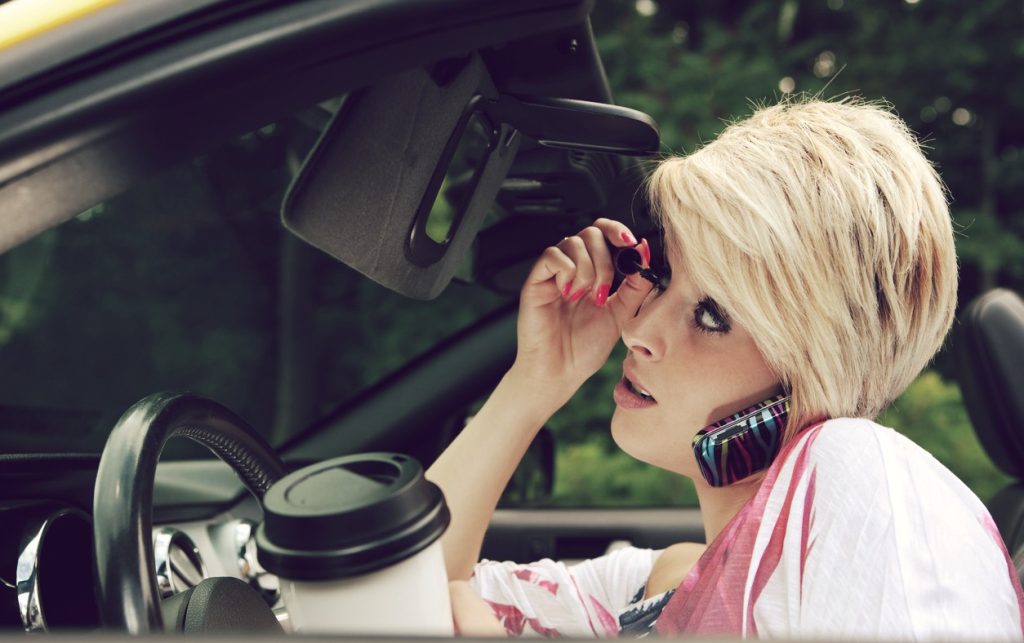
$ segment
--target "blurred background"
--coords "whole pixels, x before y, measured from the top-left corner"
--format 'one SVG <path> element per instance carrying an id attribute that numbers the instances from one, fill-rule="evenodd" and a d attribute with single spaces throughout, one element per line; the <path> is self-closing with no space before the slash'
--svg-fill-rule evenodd
<path id="1" fill-rule="evenodd" d="M 594 28 L 616 102 L 652 114 L 659 124 L 665 150 L 682 155 L 713 139 L 726 123 L 752 112 L 752 103 L 774 103 L 787 94 L 803 92 L 830 98 L 851 94 L 888 102 L 925 144 L 926 154 L 949 186 L 960 266 L 960 308 L 984 291 L 1000 285 L 1024 293 L 1024 73 L 1024 2 L 996 0 L 785 0 L 780 2 L 725 0 L 599 0 L 593 15 Z M 619 377 L 619 359 L 614 359 L 580 396 L 587 401 L 553 419 L 561 440 L 575 442 L 558 450 L 556 500 L 570 504 L 587 504 L 614 497 L 628 504 L 687 504 L 695 502 L 690 482 L 635 462 L 612 444 L 606 428 L 613 406 L 605 393 Z M 991 463 L 978 445 L 961 402 L 952 361 L 946 351 L 878 421 L 901 431 L 930 451 L 985 500 L 1008 481 Z"/>
<path id="2" fill-rule="evenodd" d="M 459 279 L 434 302 L 412 301 L 388 291 L 284 232 L 278 219 L 283 192 L 340 99 L 281 118 L 144 182 L 0 257 L 0 453 L 35 451 L 99 452 L 113 423 L 134 401 L 157 390 L 183 389 L 201 392 L 239 412 L 277 446 L 335 412 L 416 356 L 511 300 Z M 995 285 L 1024 292 L 1024 77 L 1024 3 L 990 0 L 795 0 L 773 1 L 701 0 L 597 0 L 592 22 L 615 100 L 656 117 L 667 153 L 686 154 L 712 138 L 730 121 L 793 92 L 887 100 L 919 136 L 949 187 L 961 268 L 960 306 Z M 557 447 L 553 504 L 565 506 L 696 506 L 692 483 L 618 452 L 608 432 L 624 349 L 620 345 L 606 366 L 550 421 Z M 961 477 L 985 501 L 1008 481 L 981 451 L 964 410 L 952 360 L 945 352 L 878 421 L 908 435 Z M 185 444 L 170 449 L 169 457 L 205 454 Z M 532 472 L 525 466 L 516 475 L 529 481 Z"/>

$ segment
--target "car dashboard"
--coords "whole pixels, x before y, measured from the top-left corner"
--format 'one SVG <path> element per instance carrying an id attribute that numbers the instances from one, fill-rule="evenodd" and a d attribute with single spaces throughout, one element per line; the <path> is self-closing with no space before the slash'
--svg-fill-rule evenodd
<path id="1" fill-rule="evenodd" d="M 102 627 L 97 597 L 95 551 L 91 504 L 98 456 L 21 455 L 0 458 L 0 483 L 4 486 L 0 508 L 0 632 L 83 632 Z M 162 462 L 158 467 L 154 490 L 153 525 L 153 555 L 160 598 L 164 599 L 195 586 L 208 577 L 234 577 L 245 581 L 274 609 L 279 621 L 287 631 L 287 614 L 280 605 L 277 577 L 264 571 L 256 559 L 255 527 L 263 516 L 259 505 L 225 463 L 215 460 Z"/>

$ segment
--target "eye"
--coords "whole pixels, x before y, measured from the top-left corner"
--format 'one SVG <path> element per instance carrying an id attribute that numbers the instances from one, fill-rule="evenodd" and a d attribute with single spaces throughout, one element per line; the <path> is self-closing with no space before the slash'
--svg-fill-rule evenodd
<path id="1" fill-rule="evenodd" d="M 693 322 L 696 329 L 702 332 L 721 334 L 728 333 L 731 329 L 729 324 L 728 317 L 715 301 L 709 298 L 703 298 L 697 305 L 694 310 Z"/>

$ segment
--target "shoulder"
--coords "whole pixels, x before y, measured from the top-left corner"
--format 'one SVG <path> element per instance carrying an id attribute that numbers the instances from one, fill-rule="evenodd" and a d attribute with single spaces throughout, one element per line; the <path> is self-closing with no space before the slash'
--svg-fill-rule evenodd
<path id="1" fill-rule="evenodd" d="M 951 503 L 960 506 L 972 516 L 984 511 L 984 505 L 965 484 L 927 451 L 894 429 L 864 418 L 840 418 L 829 420 L 797 438 L 804 443 L 796 445 L 796 450 L 805 452 L 806 473 L 813 473 L 822 492 L 832 491 L 846 495 L 870 494 L 874 501 L 888 499 L 890 503 L 912 502 L 917 505 L 940 499 L 948 514 Z"/>
<path id="2" fill-rule="evenodd" d="M 905 438 L 891 428 L 880 425 L 873 421 L 865 418 L 837 418 L 830 419 L 799 434 L 795 438 L 798 442 L 797 449 L 805 449 L 812 453 L 811 457 L 818 461 L 833 459 L 837 460 L 851 450 L 861 451 L 865 450 L 877 454 L 885 445 Z"/>
<path id="3" fill-rule="evenodd" d="M 1019 632 L 1021 614 L 1005 551 L 982 502 L 955 475 L 917 444 L 893 430 L 866 419 L 835 419 L 800 433 L 784 461 L 778 485 L 765 509 L 764 534 L 759 534 L 762 567 L 775 572 L 764 588 L 758 626 L 772 622 L 771 611 L 787 604 L 788 597 L 800 596 L 803 625 L 835 634 L 900 637 L 912 633 L 928 639 L 940 634 L 967 633 L 978 627 L 968 615 L 986 612 L 985 634 Z M 781 524 L 789 537 L 774 550 L 772 536 Z M 864 620 L 863 614 L 877 614 L 877 620 Z"/>

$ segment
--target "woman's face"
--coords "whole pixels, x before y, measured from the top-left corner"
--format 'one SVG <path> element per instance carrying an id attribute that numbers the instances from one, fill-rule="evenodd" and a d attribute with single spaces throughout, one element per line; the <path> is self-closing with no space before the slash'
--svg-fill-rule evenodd
<path id="1" fill-rule="evenodd" d="M 653 290 L 635 317 L 624 325 L 621 335 L 629 351 L 623 365 L 624 378 L 614 392 L 617 407 L 611 425 L 613 438 L 620 447 L 635 458 L 697 480 L 702 480 L 691 445 L 697 431 L 709 424 L 780 392 L 780 382 L 769 369 L 749 334 L 712 300 L 697 290 L 686 275 L 674 270 L 672 278 L 665 291 Z M 653 404 L 629 391 L 640 388 L 653 397 Z"/>

